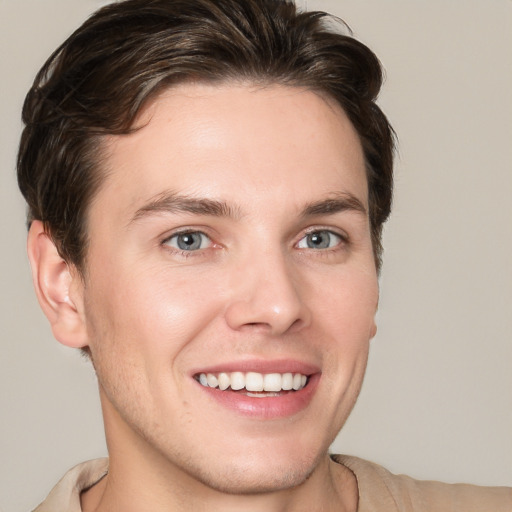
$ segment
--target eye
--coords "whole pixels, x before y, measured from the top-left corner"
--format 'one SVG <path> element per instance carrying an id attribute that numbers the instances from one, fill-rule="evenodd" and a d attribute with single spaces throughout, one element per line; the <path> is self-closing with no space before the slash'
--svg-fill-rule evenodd
<path id="1" fill-rule="evenodd" d="M 194 232 L 185 232 L 176 234 L 167 239 L 164 243 L 174 248 L 184 251 L 196 251 L 202 249 L 208 248 L 212 242 L 208 236 L 201 232 L 196 231 Z"/>
<path id="2" fill-rule="evenodd" d="M 307 248 L 314 249 L 327 249 L 335 247 L 340 244 L 343 240 L 341 236 L 331 231 L 325 230 L 317 230 L 309 233 L 301 239 L 297 245 L 297 247 L 303 249 Z"/>

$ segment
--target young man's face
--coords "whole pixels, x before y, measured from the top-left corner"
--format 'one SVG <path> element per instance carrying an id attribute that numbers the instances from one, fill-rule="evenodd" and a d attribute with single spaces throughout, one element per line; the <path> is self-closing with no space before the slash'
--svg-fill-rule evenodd
<path id="1" fill-rule="evenodd" d="M 90 237 L 85 284 L 81 291 L 90 349 L 99 379 L 112 464 L 125 464 L 142 474 L 174 474 L 177 481 L 191 478 L 223 491 L 238 492 L 283 488 L 302 482 L 326 457 L 327 449 L 346 419 L 359 392 L 367 360 L 369 341 L 375 332 L 374 317 L 379 295 L 369 227 L 365 167 L 358 135 L 339 107 L 309 91 L 288 87 L 211 86 L 187 84 L 168 90 L 149 106 L 138 121 L 139 130 L 127 136 L 112 136 L 106 141 L 105 180 L 91 206 L 88 227 Z M 209 388 L 203 380 L 258 390 L 263 375 L 271 392 Z M 290 375 L 295 375 L 296 390 L 290 390 Z"/>

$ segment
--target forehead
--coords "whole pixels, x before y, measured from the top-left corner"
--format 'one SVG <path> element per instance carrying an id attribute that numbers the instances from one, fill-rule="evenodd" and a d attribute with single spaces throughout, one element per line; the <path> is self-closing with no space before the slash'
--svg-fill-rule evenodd
<path id="1" fill-rule="evenodd" d="M 143 201 L 168 190 L 238 201 L 244 194 L 247 199 L 258 193 L 266 200 L 293 195 L 299 203 L 311 192 L 325 195 L 345 189 L 358 197 L 364 205 L 368 202 L 364 159 L 359 137 L 341 107 L 335 102 L 303 88 L 274 85 L 263 87 L 235 84 L 182 84 L 165 91 L 147 105 L 136 120 L 134 132 L 128 135 L 109 136 L 105 141 L 107 174 L 98 196 L 112 194 L 114 189 L 116 196 L 129 210 L 137 209 Z"/>

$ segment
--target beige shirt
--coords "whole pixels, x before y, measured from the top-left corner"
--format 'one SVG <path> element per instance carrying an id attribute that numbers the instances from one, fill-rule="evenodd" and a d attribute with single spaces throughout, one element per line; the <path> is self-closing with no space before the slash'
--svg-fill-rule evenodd
<path id="1" fill-rule="evenodd" d="M 348 467 L 356 476 L 359 490 L 359 499 L 358 512 L 512 512 L 512 487 L 482 487 L 465 484 L 447 484 L 430 481 L 419 481 L 403 475 L 394 475 L 382 467 L 367 461 L 353 457 L 341 455 L 333 455 L 333 460 Z M 72 468 L 59 482 L 44 501 L 32 512 L 81 512 L 80 493 L 92 486 L 108 473 L 108 459 L 104 458 L 86 462 Z"/>

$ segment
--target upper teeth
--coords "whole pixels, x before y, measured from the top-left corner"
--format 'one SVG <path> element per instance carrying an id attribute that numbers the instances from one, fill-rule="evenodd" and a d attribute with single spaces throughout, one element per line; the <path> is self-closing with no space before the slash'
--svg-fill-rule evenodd
<path id="1" fill-rule="evenodd" d="M 282 390 L 301 390 L 306 384 L 307 380 L 307 376 L 299 373 L 286 373 L 282 374 L 278 373 L 263 374 L 255 372 L 234 372 L 228 373 L 222 372 L 218 374 L 206 373 L 199 374 L 198 379 L 201 384 L 206 387 L 218 388 L 221 390 L 225 390 L 229 388 L 233 390 L 240 390 L 244 388 L 248 391 L 258 392 L 259 391 L 278 392 Z"/>

